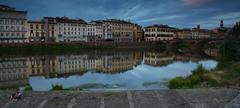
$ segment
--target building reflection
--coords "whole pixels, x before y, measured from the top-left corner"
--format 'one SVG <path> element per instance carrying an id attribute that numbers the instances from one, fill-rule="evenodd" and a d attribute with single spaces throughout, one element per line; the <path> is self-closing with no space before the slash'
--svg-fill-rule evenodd
<path id="1" fill-rule="evenodd" d="M 0 58 L 0 87 L 1 89 L 10 88 L 21 86 L 27 85 L 28 84 L 29 74 L 27 71 L 28 66 L 27 63 L 27 58 L 21 57 L 23 58 L 18 57 L 20 58 Z"/>
<path id="2" fill-rule="evenodd" d="M 203 58 L 193 55 L 179 55 L 169 52 L 162 52 L 150 51 L 144 53 L 138 49 L 134 51 L 113 51 L 103 52 L 99 51 L 89 52 L 79 54 L 51 55 L 38 56 L 18 57 L 10 57 L 8 58 L 4 57 L 0 58 L 0 89 L 5 88 L 11 88 L 15 87 L 24 86 L 29 83 L 29 78 L 33 76 L 43 76 L 46 78 L 66 78 L 72 75 L 78 75 L 80 76 L 87 72 L 99 73 L 110 74 L 116 74 L 128 71 L 141 64 L 143 59 L 145 64 L 158 67 L 165 66 L 179 60 L 180 61 L 193 61 L 197 62 L 203 59 Z"/>
<path id="3" fill-rule="evenodd" d="M 174 56 L 170 54 L 163 52 L 164 53 L 156 52 L 146 52 L 144 55 L 144 63 L 148 65 L 155 66 L 165 66 L 173 62 L 174 58 Z"/>
<path id="4" fill-rule="evenodd" d="M 166 66 L 174 62 L 175 61 L 188 62 L 192 61 L 190 62 L 194 62 L 198 63 L 201 60 L 208 59 L 208 58 L 198 54 L 175 54 L 172 52 L 159 52 L 154 51 L 150 52 L 146 52 L 144 55 L 144 62 L 145 64 L 157 67 L 162 66 Z"/>

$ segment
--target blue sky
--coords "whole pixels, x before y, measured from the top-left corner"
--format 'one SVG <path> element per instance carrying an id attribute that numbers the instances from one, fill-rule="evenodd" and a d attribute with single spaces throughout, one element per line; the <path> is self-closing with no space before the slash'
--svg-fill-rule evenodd
<path id="1" fill-rule="evenodd" d="M 190 28 L 194 27 L 200 23 L 202 28 L 215 28 L 219 26 L 219 20 L 222 19 L 224 20 L 226 26 L 232 26 L 235 22 L 240 21 L 240 0 L 0 0 L 0 4 L 9 5 L 21 10 L 28 10 L 28 18 L 31 20 L 36 20 L 41 18 L 44 16 L 67 16 L 71 18 L 81 18 L 87 21 L 110 18 L 116 18 L 120 19 L 129 20 L 135 23 L 145 26 L 153 24 L 167 24 L 174 27 L 185 28 Z"/>

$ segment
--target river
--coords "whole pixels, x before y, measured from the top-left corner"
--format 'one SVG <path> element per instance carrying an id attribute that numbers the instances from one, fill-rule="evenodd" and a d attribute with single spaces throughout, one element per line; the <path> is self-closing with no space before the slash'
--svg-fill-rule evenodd
<path id="1" fill-rule="evenodd" d="M 32 87 L 34 91 L 47 91 L 51 89 L 53 85 L 59 84 L 68 89 L 87 91 L 112 91 L 135 90 L 145 90 L 168 89 L 168 82 L 169 80 L 178 76 L 186 76 L 191 75 L 191 71 L 201 64 L 207 69 L 214 69 L 218 63 L 216 60 L 196 54 L 176 54 L 172 52 L 153 50 L 90 50 L 86 51 L 51 54 L 33 54 L 13 56 L 0 56 L 0 89 L 5 89 L 18 88 L 22 89 L 28 85 Z"/>

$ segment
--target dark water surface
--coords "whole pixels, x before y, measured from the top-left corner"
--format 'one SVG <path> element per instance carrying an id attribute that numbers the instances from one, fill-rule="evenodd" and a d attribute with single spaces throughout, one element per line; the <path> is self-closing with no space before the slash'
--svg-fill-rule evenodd
<path id="1" fill-rule="evenodd" d="M 177 76 L 186 76 L 191 74 L 191 71 L 201 64 L 208 69 L 214 69 L 218 62 L 215 60 L 195 54 L 194 55 L 188 54 L 175 54 L 171 52 L 163 52 L 155 50 L 150 50 L 146 51 L 140 50 L 107 50 L 109 51 L 101 50 L 95 50 L 91 51 L 85 51 L 77 53 L 33 55 L 23 56 L 15 56 L 7 57 L 9 56 L 0 57 L 0 89 L 13 88 L 23 88 L 28 85 L 31 85 L 35 91 L 45 91 L 50 90 L 53 84 L 58 84 L 63 85 L 64 88 L 74 89 L 86 91 L 107 91 L 130 90 L 143 90 L 164 89 L 168 89 L 167 85 L 169 80 Z"/>

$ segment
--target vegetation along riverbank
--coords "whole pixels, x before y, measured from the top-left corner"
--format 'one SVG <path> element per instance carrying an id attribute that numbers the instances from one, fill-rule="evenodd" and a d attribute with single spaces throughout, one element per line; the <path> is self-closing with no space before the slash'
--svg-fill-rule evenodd
<path id="1" fill-rule="evenodd" d="M 240 61 L 239 63 L 240 57 L 240 23 L 239 21 L 232 29 L 225 37 L 224 42 L 219 48 L 219 53 L 218 60 L 219 62 L 216 69 L 212 70 L 207 70 L 202 67 L 204 66 L 199 65 L 197 69 L 193 70 L 191 75 L 184 77 L 177 77 L 173 79 L 170 80 L 169 84 L 169 88 L 174 89 L 198 88 L 207 87 L 226 86 L 230 86 L 239 87 L 240 85 Z"/>

